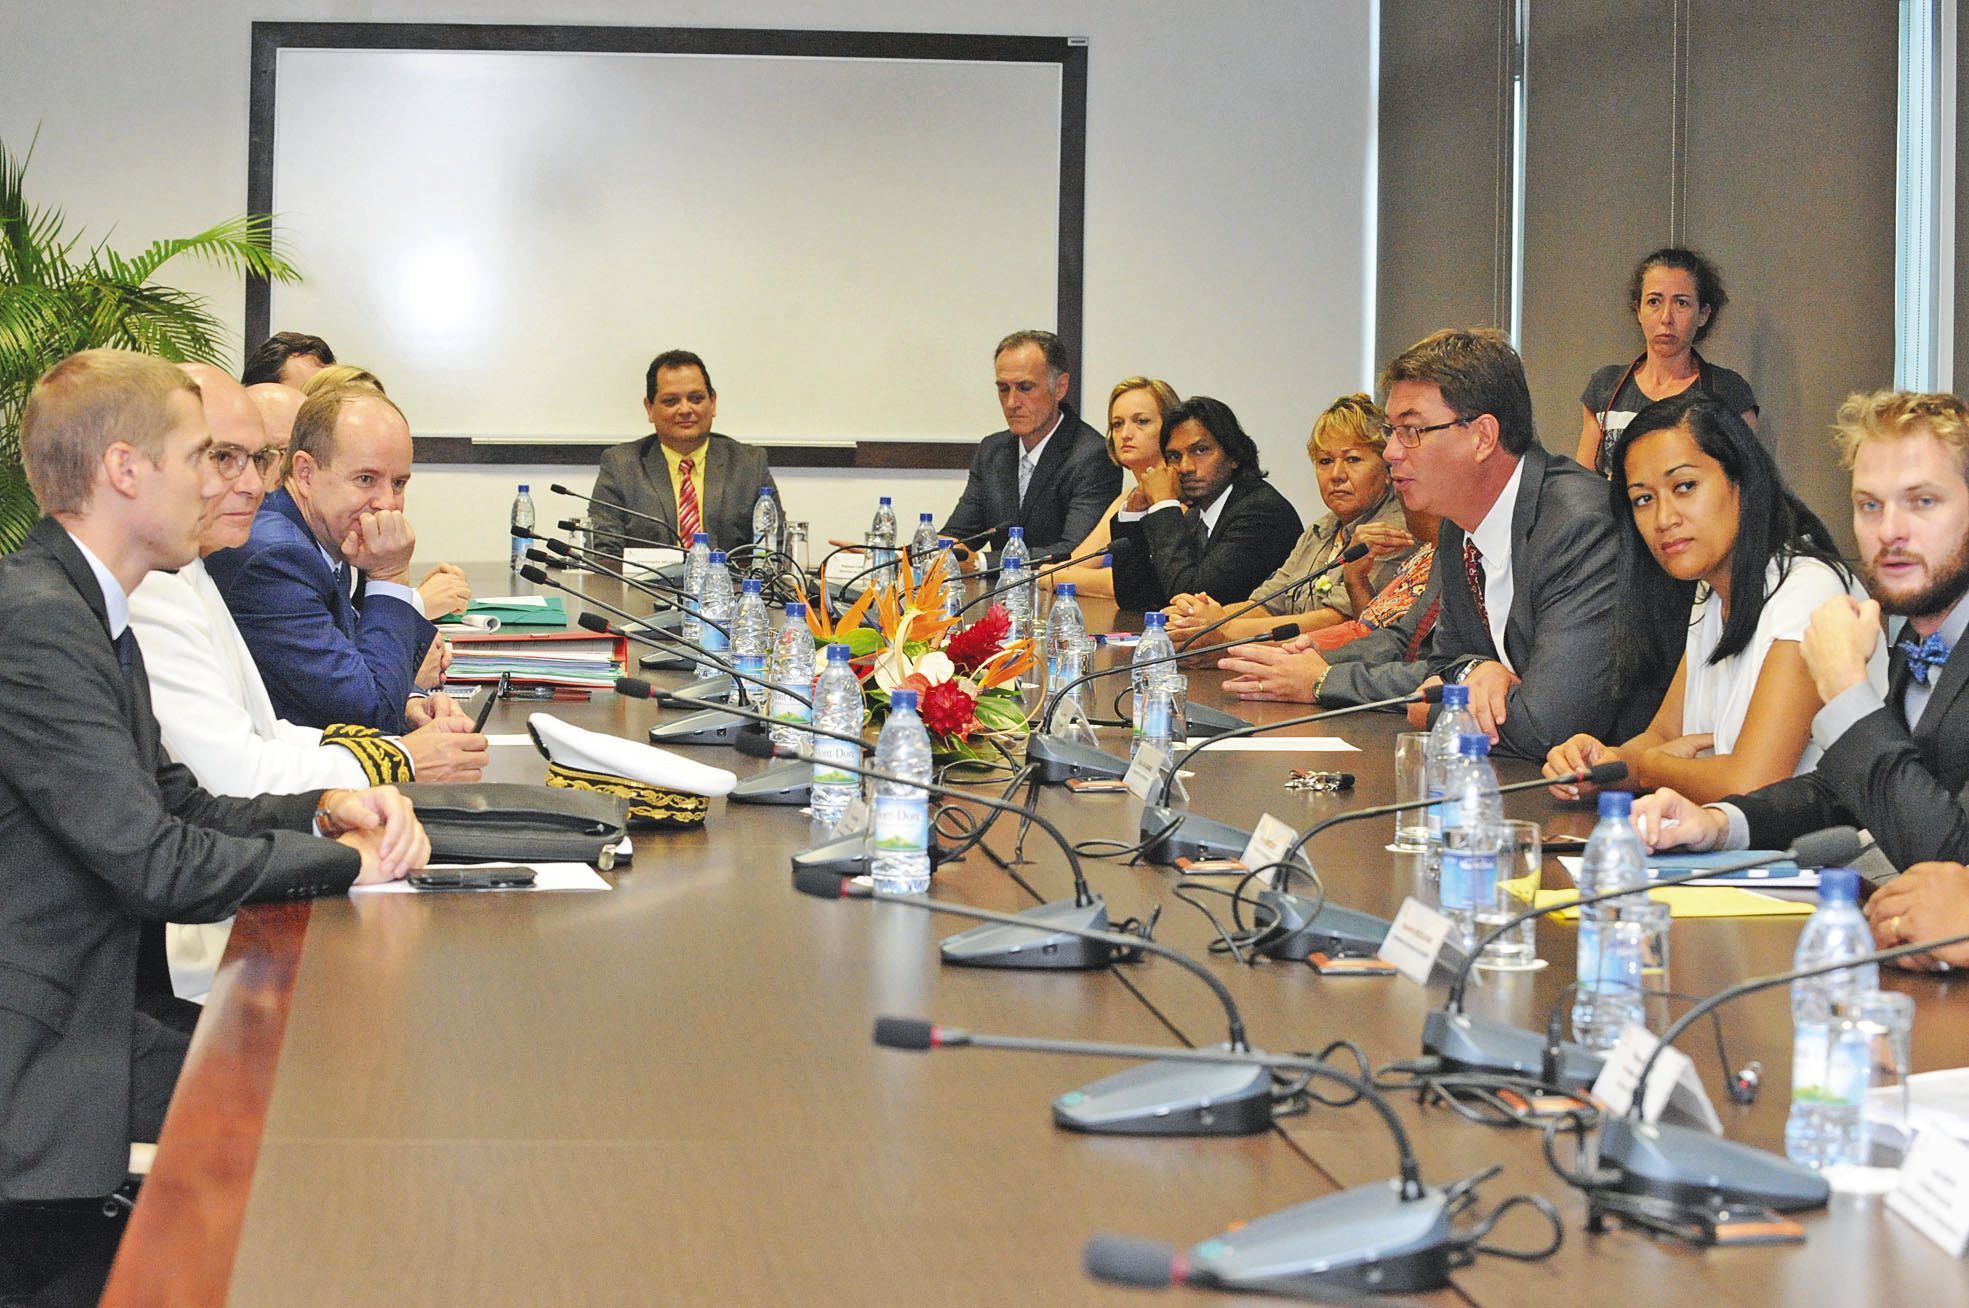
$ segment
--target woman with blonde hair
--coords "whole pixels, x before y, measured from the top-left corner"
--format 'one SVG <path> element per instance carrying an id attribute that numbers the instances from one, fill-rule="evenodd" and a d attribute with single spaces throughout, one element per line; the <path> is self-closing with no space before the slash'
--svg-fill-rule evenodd
<path id="1" fill-rule="evenodd" d="M 1161 440 L 1164 416 L 1178 406 L 1180 399 L 1168 382 L 1139 375 L 1126 378 L 1112 388 L 1108 410 L 1107 450 L 1111 460 L 1134 476 L 1136 485 L 1125 486 L 1085 539 L 1075 546 L 1069 557 L 1079 557 L 1107 547 L 1111 542 L 1112 518 L 1139 486 L 1139 479 L 1145 469 L 1164 462 Z M 1113 598 L 1114 588 L 1111 568 L 1099 561 L 1090 561 L 1052 573 L 1042 584 L 1073 583 L 1081 595 Z"/>

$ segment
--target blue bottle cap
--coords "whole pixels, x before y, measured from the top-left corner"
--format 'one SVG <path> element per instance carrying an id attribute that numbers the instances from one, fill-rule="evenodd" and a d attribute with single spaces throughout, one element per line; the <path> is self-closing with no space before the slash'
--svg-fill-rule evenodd
<path id="1" fill-rule="evenodd" d="M 700 531 L 694 533 L 692 539 L 693 546 L 700 544 L 704 544 L 708 545 L 708 533 Z"/>
<path id="2" fill-rule="evenodd" d="M 785 616 L 789 619 L 804 619 L 808 608 L 803 601 L 788 601 L 785 606 Z"/>
<path id="3" fill-rule="evenodd" d="M 1468 687 L 1460 684 L 1447 684 L 1442 687 L 1442 704 L 1444 708 L 1459 707 L 1468 707 L 1469 699 Z"/>
<path id="4" fill-rule="evenodd" d="M 1601 791 L 1598 800 L 1598 815 L 1603 818 L 1611 816 L 1625 818 L 1630 816 L 1633 796 L 1627 791 Z"/>
<path id="5" fill-rule="evenodd" d="M 1859 874 L 1852 868 L 1824 868 L 1819 872 L 1819 897 L 1821 902 L 1857 903 Z"/>
<path id="6" fill-rule="evenodd" d="M 884 495 L 879 497 L 879 505 L 890 505 L 892 502 L 892 497 Z"/>
<path id="7" fill-rule="evenodd" d="M 1144 615 L 1144 630 L 1166 627 L 1166 614 L 1159 611 L 1150 611 Z"/>
<path id="8" fill-rule="evenodd" d="M 742 594 L 761 594 L 763 589 L 763 579 L 755 577 L 747 577 L 742 582 Z"/>
<path id="9" fill-rule="evenodd" d="M 919 520 L 922 522 L 932 522 L 934 518 L 933 513 L 927 512 L 919 513 Z"/>
<path id="10" fill-rule="evenodd" d="M 529 485 L 523 483 L 518 485 L 518 493 L 523 494 L 529 493 Z"/>
<path id="11" fill-rule="evenodd" d="M 891 709 L 897 711 L 905 710 L 915 712 L 919 706 L 919 692 L 913 689 L 897 689 L 891 692 L 890 699 Z"/>
<path id="12" fill-rule="evenodd" d="M 850 660 L 852 653 L 850 646 L 844 643 L 831 643 L 826 648 L 826 658 L 831 662 L 840 662 L 845 663 Z"/>
<path id="13" fill-rule="evenodd" d="M 762 485 L 759 489 L 759 493 L 761 497 L 770 497 L 773 493 L 773 488 L 768 485 Z"/>
<path id="14" fill-rule="evenodd" d="M 1489 736 L 1480 733 L 1461 733 L 1458 739 L 1458 753 L 1465 756 L 1480 757 L 1488 757 L 1490 750 Z"/>
<path id="15" fill-rule="evenodd" d="M 1009 538 L 1023 540 L 1024 536 L 1024 530 L 1022 526 L 1013 525 L 1009 528 L 1008 533 Z"/>
<path id="16" fill-rule="evenodd" d="M 1058 584 L 1055 589 L 1056 598 L 1077 598 L 1077 584 L 1070 582 Z"/>
<path id="17" fill-rule="evenodd" d="M 726 552 L 719 550 L 712 550 L 709 555 L 709 562 L 716 565 L 724 565 L 727 561 L 727 556 Z"/>

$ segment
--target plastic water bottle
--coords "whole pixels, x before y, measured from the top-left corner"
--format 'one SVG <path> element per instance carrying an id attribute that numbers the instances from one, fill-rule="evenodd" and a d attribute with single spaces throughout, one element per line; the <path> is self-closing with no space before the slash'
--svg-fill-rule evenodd
<path id="1" fill-rule="evenodd" d="M 813 710 L 810 703 L 814 692 L 815 658 L 813 639 L 806 622 L 807 608 L 804 602 L 792 601 L 785 605 L 783 622 L 774 640 L 768 676 L 775 688 L 770 701 L 770 715 L 776 720 L 770 732 L 775 745 L 796 751 L 806 744 L 809 735 L 801 729 L 812 721 Z"/>
<path id="2" fill-rule="evenodd" d="M 929 794 L 922 786 L 877 780 L 870 845 L 870 870 L 875 890 L 899 894 L 922 894 L 929 889 Z M 899 689 L 891 692 L 890 711 L 878 739 L 875 757 L 876 770 L 921 783 L 931 781 L 932 752 L 928 733 L 918 713 L 918 692 Z"/>
<path id="3" fill-rule="evenodd" d="M 1061 583 L 1057 588 L 1054 602 L 1045 627 L 1044 651 L 1047 669 L 1047 707 L 1051 707 L 1063 685 L 1086 671 L 1081 662 L 1081 643 L 1086 637 L 1085 619 L 1077 601 L 1077 586 L 1073 583 Z M 1068 673 L 1069 666 L 1077 670 Z"/>
<path id="4" fill-rule="evenodd" d="M 813 724 L 822 730 L 858 738 L 862 728 L 864 711 L 860 684 L 850 663 L 850 646 L 838 643 L 828 645 L 822 671 L 814 687 Z M 859 764 L 860 752 L 858 745 L 816 734 L 812 751 L 814 759 L 810 788 L 810 810 L 814 819 L 832 830 L 860 794 L 860 777 L 830 764 Z"/>
<path id="5" fill-rule="evenodd" d="M 703 625 L 698 615 L 698 608 L 705 578 L 709 571 L 710 550 L 707 532 L 696 532 L 693 537 L 691 546 L 686 556 L 685 591 L 690 598 L 685 602 L 685 615 L 680 629 L 685 640 L 702 645 Z"/>
<path id="6" fill-rule="evenodd" d="M 875 556 L 867 560 L 866 566 L 876 569 L 869 576 L 869 584 L 880 587 L 894 578 L 894 553 L 898 535 L 898 525 L 890 496 L 881 496 L 869 530 L 871 549 Z"/>
<path id="7" fill-rule="evenodd" d="M 1786 1154 L 1795 1162 L 1815 1168 L 1842 1162 L 1858 1162 L 1867 1062 L 1837 1057 L 1831 1034 L 1835 1024 L 1834 1006 L 1878 989 L 1878 964 L 1870 963 L 1794 981 L 1791 1000 L 1794 1034 L 1791 1108 L 1786 1127 Z M 1873 948 L 1871 931 L 1857 906 L 1858 874 L 1850 869 L 1823 869 L 1819 879 L 1819 906 L 1800 933 L 1793 966 L 1800 969 L 1860 956 Z"/>
<path id="8" fill-rule="evenodd" d="M 954 540 L 942 536 L 939 540 L 939 558 L 941 562 L 941 607 L 944 617 L 954 617 L 962 606 L 963 592 L 958 569 L 953 554 Z"/>
<path id="9" fill-rule="evenodd" d="M 1503 811 L 1495 772 L 1489 760 L 1489 740 L 1483 732 L 1469 732 L 1459 739 L 1459 751 L 1446 768 L 1443 807 L 1442 862 L 1439 891 L 1441 908 L 1452 921 L 1458 946 L 1468 955 L 1482 932 L 1477 916 L 1491 908 L 1497 896 L 1498 864 L 1505 838 Z"/>
<path id="10" fill-rule="evenodd" d="M 1620 915 L 1616 900 L 1580 908 L 1577 950 L 1577 984 L 1572 1015 L 1573 1038 L 1590 1049 L 1611 1049 L 1627 1025 L 1645 1023 L 1644 1001 L 1636 979 L 1627 978 L 1624 965 L 1617 969 L 1602 962 L 1602 945 L 1605 934 Z M 1601 792 L 1598 803 L 1599 820 L 1587 844 L 1576 886 L 1581 897 L 1648 883 L 1645 849 L 1630 820 L 1632 796 L 1626 792 Z"/>
<path id="11" fill-rule="evenodd" d="M 1000 554 L 1000 564 L 1008 564 L 1015 559 L 1021 564 L 1027 567 L 1031 567 L 1031 554 L 1025 538 L 1023 527 L 1015 525 L 1008 528 L 1008 539 Z"/>
<path id="12" fill-rule="evenodd" d="M 998 600 L 1004 607 L 1010 622 L 1007 634 L 1007 641 L 1014 641 L 1030 637 L 1033 633 L 1033 585 L 1027 578 L 1024 564 L 1016 559 L 1006 559 L 1002 565 L 1001 588 Z"/>
<path id="13" fill-rule="evenodd" d="M 935 555 L 939 539 L 932 513 L 921 513 L 910 547 L 910 560 L 913 571 L 919 577 Z"/>
<path id="14" fill-rule="evenodd" d="M 731 577 L 725 551 L 713 550 L 708 553 L 706 573 L 698 594 L 698 609 L 703 618 L 698 644 L 710 654 L 723 659 L 730 650 L 735 603 Z M 700 679 L 725 675 L 725 669 L 701 660 L 696 664 L 695 673 Z"/>
<path id="15" fill-rule="evenodd" d="M 742 584 L 742 592 L 732 626 L 733 663 L 739 672 L 762 680 L 766 677 L 768 658 L 773 642 L 771 621 L 763 596 L 763 580 L 757 577 L 746 577 Z M 767 693 L 765 688 L 752 681 L 737 680 L 731 703 L 763 708 Z"/>
<path id="16" fill-rule="evenodd" d="M 1451 684 L 1443 686 L 1441 707 L 1431 728 L 1426 754 L 1425 772 L 1428 798 L 1438 802 L 1446 793 L 1446 774 L 1450 763 L 1457 755 L 1461 736 L 1480 730 L 1469 705 L 1469 692 L 1467 686 Z M 1433 882 L 1439 878 L 1441 865 L 1443 818 L 1441 803 L 1432 802 L 1425 812 L 1425 840 L 1424 869 L 1426 878 Z"/>
<path id="17" fill-rule="evenodd" d="M 1181 677 L 1174 660 L 1165 658 L 1174 653 L 1173 644 L 1166 631 L 1166 615 L 1157 610 L 1144 614 L 1144 629 L 1133 657 L 1131 715 L 1131 759 L 1139 750 L 1143 739 L 1146 692 L 1154 685 L 1168 690 L 1180 683 Z"/>
<path id="18" fill-rule="evenodd" d="M 528 484 L 520 484 L 510 510 L 510 569 L 516 573 L 526 564 L 525 553 L 534 544 L 529 536 L 521 533 L 531 533 L 536 521 L 534 505 L 531 501 Z"/>
<path id="19" fill-rule="evenodd" d="M 753 567 L 775 571 L 774 561 L 765 556 L 780 549 L 782 515 L 772 487 L 761 485 L 752 515 L 752 542 L 754 546 Z"/>

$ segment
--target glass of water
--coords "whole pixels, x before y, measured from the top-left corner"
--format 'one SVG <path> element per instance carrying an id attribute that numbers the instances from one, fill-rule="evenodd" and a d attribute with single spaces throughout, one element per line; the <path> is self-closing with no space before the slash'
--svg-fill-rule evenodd
<path id="1" fill-rule="evenodd" d="M 1855 1162 L 1874 1168 L 1899 1168 L 1911 1140 L 1909 1077 L 1913 999 L 1901 992 L 1872 991 L 1837 1005 L 1833 1033 L 1834 1063 L 1851 1061 L 1850 1077 L 1864 1094 Z"/>
<path id="2" fill-rule="evenodd" d="M 1543 858 L 1541 829 L 1536 821 L 1508 820 L 1504 823 L 1505 841 L 1500 853 L 1495 897 L 1489 908 L 1480 908 L 1477 915 L 1478 931 L 1487 933 L 1533 905 L 1542 878 Z M 1512 927 L 1483 950 L 1475 965 L 1480 969 L 1499 971 L 1524 971 L 1546 966 L 1536 952 L 1536 918 L 1530 918 Z"/>
<path id="3" fill-rule="evenodd" d="M 1430 735 L 1426 732 L 1403 732 L 1397 738 L 1395 756 L 1395 803 L 1409 803 L 1427 798 L 1427 748 Z M 1394 841 L 1388 848 L 1400 853 L 1421 853 L 1426 851 L 1426 809 L 1418 807 L 1396 812 Z"/>

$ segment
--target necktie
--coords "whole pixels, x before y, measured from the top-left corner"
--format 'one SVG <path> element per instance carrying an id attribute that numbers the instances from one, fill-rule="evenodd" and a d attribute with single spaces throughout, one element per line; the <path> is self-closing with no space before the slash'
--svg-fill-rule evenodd
<path id="1" fill-rule="evenodd" d="M 678 489 L 679 527 L 683 543 L 688 545 L 698 531 L 702 530 L 700 506 L 693 478 L 695 467 L 694 459 L 686 457 L 679 460 L 678 468 L 681 478 Z"/>
<path id="2" fill-rule="evenodd" d="M 1018 473 L 1019 497 L 1022 504 L 1026 496 L 1035 467 L 1034 463 L 1028 454 L 1021 454 Z"/>
<path id="3" fill-rule="evenodd" d="M 136 650 L 136 640 L 132 629 L 127 625 L 122 633 L 115 638 L 113 642 L 126 684 L 134 685 L 134 670 Z"/>
<path id="4" fill-rule="evenodd" d="M 1487 632 L 1490 628 L 1485 592 L 1485 583 L 1481 552 L 1466 536 L 1464 543 L 1464 566 L 1466 578 L 1479 616 Z"/>
<path id="5" fill-rule="evenodd" d="M 1925 686 L 1929 684 L 1931 671 L 1945 664 L 1949 656 L 1950 647 L 1937 632 L 1918 643 L 1910 639 L 1899 642 L 1897 647 L 1906 658 L 1909 674 L 1918 684 Z"/>

